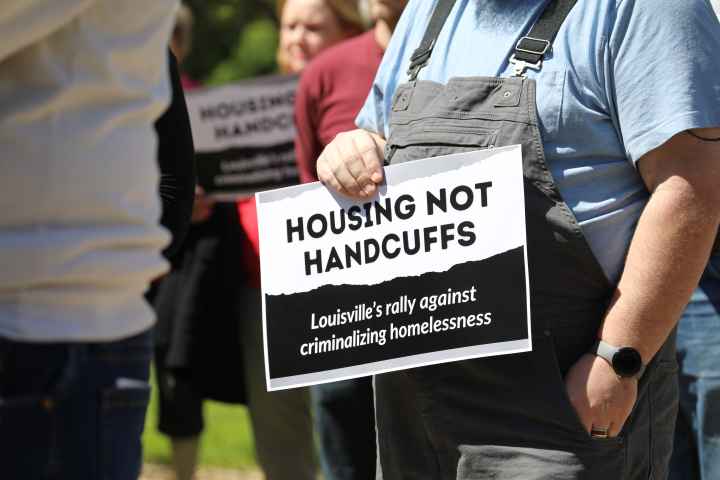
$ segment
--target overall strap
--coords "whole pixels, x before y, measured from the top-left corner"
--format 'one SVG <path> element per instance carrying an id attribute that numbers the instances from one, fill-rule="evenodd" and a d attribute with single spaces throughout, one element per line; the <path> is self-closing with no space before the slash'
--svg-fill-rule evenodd
<path id="1" fill-rule="evenodd" d="M 540 70 L 544 56 L 551 46 L 561 26 L 575 4 L 578 0 L 551 0 L 539 19 L 531 29 L 529 33 L 518 41 L 509 62 L 514 65 L 514 76 L 524 76 L 526 68 Z"/>
<path id="2" fill-rule="evenodd" d="M 526 68 L 540 70 L 544 56 L 550 48 L 555 37 L 564 21 L 577 1 L 578 0 L 551 0 L 541 16 L 531 29 L 529 33 L 518 41 L 509 60 L 514 67 L 515 76 L 524 76 Z M 438 37 L 455 3 L 455 0 L 438 0 L 419 47 L 414 51 L 410 59 L 410 65 L 407 72 L 410 81 L 415 81 L 420 70 L 427 65 Z"/>
<path id="3" fill-rule="evenodd" d="M 428 62 L 437 39 L 455 3 L 455 0 L 438 0 L 419 47 L 413 53 L 410 59 L 411 63 L 407 72 L 410 81 L 415 81 L 419 72 Z"/>

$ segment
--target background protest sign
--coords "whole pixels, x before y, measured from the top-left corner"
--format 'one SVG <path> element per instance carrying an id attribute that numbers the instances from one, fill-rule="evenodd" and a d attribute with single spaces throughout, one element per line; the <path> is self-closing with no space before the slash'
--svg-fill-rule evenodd
<path id="1" fill-rule="evenodd" d="M 258 191 L 298 184 L 298 175 L 294 155 L 294 138 L 293 109 L 297 78 L 293 76 L 272 76 L 258 78 L 221 87 L 195 90 L 187 94 L 187 102 L 195 146 L 198 181 L 205 191 L 216 197 L 229 199 L 251 195 Z"/>
<path id="2" fill-rule="evenodd" d="M 256 195 L 258 207 L 267 383 L 271 391 L 456 360 L 531 350 L 522 160 L 520 145 L 415 161 L 385 168 L 386 184 L 375 199 L 356 203 L 334 194 L 318 183 L 260 193 Z"/>

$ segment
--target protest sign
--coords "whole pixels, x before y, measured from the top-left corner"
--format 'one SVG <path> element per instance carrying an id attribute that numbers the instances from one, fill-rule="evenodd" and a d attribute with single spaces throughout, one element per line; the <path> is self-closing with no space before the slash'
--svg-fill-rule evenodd
<path id="1" fill-rule="evenodd" d="M 231 199 L 253 195 L 256 191 L 298 184 L 298 175 L 294 155 L 294 137 L 293 108 L 297 78 L 293 76 L 270 76 L 237 83 L 220 87 L 194 90 L 187 94 L 187 103 L 195 145 L 198 182 L 208 194 L 221 199 Z"/>
<path id="2" fill-rule="evenodd" d="M 386 181 L 375 198 L 355 203 L 315 183 L 256 194 L 258 208 L 267 384 L 270 391 L 464 359 L 521 352 L 531 350 L 529 294 L 526 247 L 522 159 L 520 145 L 444 156 L 385 167 Z"/>

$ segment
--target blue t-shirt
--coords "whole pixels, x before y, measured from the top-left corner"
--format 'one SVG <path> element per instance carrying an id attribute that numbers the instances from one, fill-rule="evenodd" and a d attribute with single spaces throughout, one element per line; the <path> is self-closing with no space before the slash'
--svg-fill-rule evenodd
<path id="1" fill-rule="evenodd" d="M 615 283 L 619 278 L 632 234 L 649 195 L 634 165 L 643 155 L 686 129 L 720 126 L 720 26 L 708 0 L 579 0 L 562 26 L 540 72 L 529 70 L 528 77 L 537 79 L 537 103 L 546 158 L 563 197 L 576 216 L 592 248 L 610 281 Z M 418 78 L 445 83 L 451 77 L 482 76 L 511 76 L 512 68 L 507 61 L 515 44 L 530 28 L 542 12 L 548 0 L 457 0 L 436 44 L 429 65 L 422 69 Z M 406 81 L 410 55 L 420 43 L 436 1 L 410 0 L 399 22 L 376 77 L 369 96 L 356 121 L 359 127 L 389 135 L 387 118 L 396 86 Z"/>

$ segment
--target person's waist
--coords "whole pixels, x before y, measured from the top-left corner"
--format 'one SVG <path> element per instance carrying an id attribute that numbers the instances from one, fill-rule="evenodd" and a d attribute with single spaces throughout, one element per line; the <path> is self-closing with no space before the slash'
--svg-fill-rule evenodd
<path id="1" fill-rule="evenodd" d="M 17 299 L 29 295 L 51 299 L 64 292 L 104 292 L 125 291 L 129 289 L 144 289 L 150 281 L 163 273 L 167 268 L 166 262 L 159 252 L 168 242 L 168 234 L 158 225 L 95 225 L 93 226 L 53 227 L 31 226 L 20 228 L 4 228 L 0 238 L 0 303 L 7 296 Z"/>
<path id="2" fill-rule="evenodd" d="M 154 315 L 138 289 L 130 289 L 123 291 L 102 291 L 70 292 L 59 289 L 55 295 L 50 296 L 45 292 L 31 292 L 15 297 L 5 294 L 0 297 L 0 338 L 22 342 L 55 343 L 85 343 L 117 341 L 148 330 L 154 324 Z"/>

